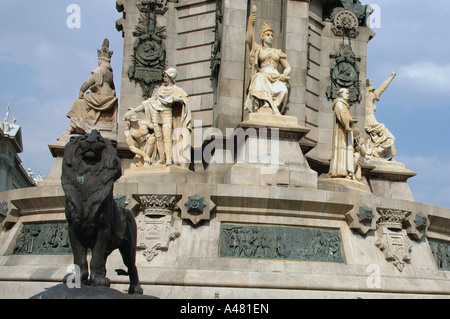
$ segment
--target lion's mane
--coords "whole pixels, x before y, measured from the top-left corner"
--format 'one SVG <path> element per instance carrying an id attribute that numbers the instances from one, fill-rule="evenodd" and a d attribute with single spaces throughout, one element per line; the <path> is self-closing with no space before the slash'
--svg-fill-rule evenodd
<path id="1" fill-rule="evenodd" d="M 113 184 L 121 175 L 121 171 L 120 160 L 117 155 L 116 146 L 116 142 L 102 137 L 99 132 L 94 130 L 90 134 L 86 135 L 72 137 L 69 143 L 66 145 L 62 169 L 62 186 L 66 195 L 66 213 L 69 223 L 73 222 L 78 227 L 82 227 L 89 234 L 89 230 L 94 231 L 93 227 L 96 221 L 96 214 L 101 206 L 107 200 L 112 201 Z M 97 154 L 91 158 L 86 158 L 86 151 L 91 151 Z"/>
<path id="2" fill-rule="evenodd" d="M 137 269 L 135 263 L 137 228 L 132 212 L 124 208 L 119 208 L 115 202 L 113 195 L 113 184 L 121 175 L 121 166 L 116 148 L 117 144 L 115 141 L 103 138 L 98 131 L 94 130 L 89 134 L 71 137 L 70 142 L 66 144 L 62 167 L 61 183 L 66 196 L 66 218 L 68 222 L 70 240 L 74 257 L 74 263 L 80 266 L 81 281 L 98 286 L 109 286 L 110 282 L 106 275 L 106 258 L 114 249 L 119 249 L 124 262 L 128 269 L 127 273 L 130 279 L 130 286 L 128 292 L 142 294 L 143 290 L 140 285 Z M 91 248 L 92 255 L 90 263 L 90 277 L 88 281 L 87 248 Z"/>

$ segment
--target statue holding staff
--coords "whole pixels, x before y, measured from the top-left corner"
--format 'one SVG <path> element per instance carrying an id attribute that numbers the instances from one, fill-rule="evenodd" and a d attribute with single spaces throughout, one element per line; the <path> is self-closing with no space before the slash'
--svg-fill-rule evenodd
<path id="1" fill-rule="evenodd" d="M 255 112 L 262 108 L 272 110 L 273 114 L 280 115 L 285 111 L 289 93 L 289 87 L 288 83 L 291 67 L 284 53 L 280 49 L 272 48 L 273 34 L 273 29 L 265 22 L 259 33 L 260 43 L 256 43 L 254 39 L 254 27 L 256 19 L 256 6 L 253 6 L 251 15 L 249 15 L 246 42 L 250 51 L 250 58 L 251 80 L 245 107 L 251 112 Z M 279 73 L 278 68 L 280 64 L 284 69 L 283 73 Z"/>

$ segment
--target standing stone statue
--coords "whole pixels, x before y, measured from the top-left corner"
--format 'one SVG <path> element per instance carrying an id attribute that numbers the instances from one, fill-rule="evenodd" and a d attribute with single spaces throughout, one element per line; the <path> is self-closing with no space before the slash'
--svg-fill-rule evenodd
<path id="1" fill-rule="evenodd" d="M 164 82 L 153 96 L 134 109 L 135 112 L 144 112 L 147 122 L 152 123 L 156 140 L 157 155 L 159 159 L 156 164 L 164 164 L 168 166 L 172 165 L 174 160 L 182 166 L 186 168 L 186 162 L 183 153 L 190 149 L 190 136 L 185 136 L 192 130 L 191 121 L 192 117 L 189 105 L 188 95 L 185 91 L 176 85 L 175 80 L 177 76 L 177 70 L 174 68 L 169 68 L 164 73 Z M 177 141 L 176 145 L 181 144 L 182 148 L 177 151 L 173 151 L 174 144 L 173 140 Z M 181 140 L 177 140 L 176 134 L 184 130 L 183 135 Z"/>
<path id="2" fill-rule="evenodd" d="M 70 125 L 64 135 L 77 134 L 84 134 L 89 132 L 94 128 L 98 122 L 116 122 L 118 103 L 118 99 L 116 95 L 115 86 L 113 80 L 113 71 L 110 63 L 113 52 L 109 50 L 109 40 L 105 38 L 102 47 L 98 52 L 98 67 L 91 72 L 91 76 L 84 82 L 80 89 L 78 100 L 75 101 L 71 109 L 66 115 L 71 121 Z M 85 92 L 90 89 L 90 92 Z"/>
<path id="3" fill-rule="evenodd" d="M 348 101 L 349 97 L 349 92 L 347 88 L 343 88 L 338 91 L 338 97 L 333 101 L 333 105 L 332 107 L 335 115 L 333 128 L 332 151 L 330 167 L 328 175 L 333 178 L 345 178 L 354 180 L 358 180 L 356 173 L 357 163 L 355 160 L 355 155 L 353 131 L 353 124 L 358 123 L 351 115 L 349 111 L 349 105 Z"/>
<path id="4" fill-rule="evenodd" d="M 251 112 L 262 110 L 271 110 L 276 115 L 280 115 L 285 112 L 289 94 L 289 87 L 287 82 L 291 71 L 291 67 L 285 54 L 279 49 L 272 48 L 273 34 L 273 29 L 265 22 L 259 33 L 260 45 L 254 41 L 254 26 L 256 19 L 256 6 L 253 6 L 251 15 L 249 15 L 246 42 L 250 51 L 250 58 L 251 80 L 247 99 L 244 106 Z M 281 75 L 278 70 L 280 64 L 284 70 Z"/>
<path id="5" fill-rule="evenodd" d="M 368 141 L 370 148 L 369 156 L 390 160 L 396 155 L 395 144 L 394 146 L 395 138 L 389 130 L 385 126 L 385 125 L 378 122 L 375 116 L 376 106 L 374 102 L 380 100 L 380 96 L 388 87 L 396 75 L 395 70 L 388 79 L 377 89 L 373 88 L 371 80 L 367 80 L 366 97 L 365 129 L 370 138 Z"/>
<path id="6" fill-rule="evenodd" d="M 124 130 L 124 134 L 130 150 L 135 154 L 134 161 L 130 167 L 149 167 L 154 160 L 156 153 L 155 143 L 156 139 L 154 133 L 154 125 L 144 120 L 139 120 L 134 109 L 130 109 L 124 114 L 123 120 L 127 123 Z"/>

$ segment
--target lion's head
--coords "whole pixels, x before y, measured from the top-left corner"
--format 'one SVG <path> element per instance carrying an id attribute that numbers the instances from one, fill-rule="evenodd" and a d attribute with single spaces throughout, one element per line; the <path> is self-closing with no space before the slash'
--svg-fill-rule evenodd
<path id="1" fill-rule="evenodd" d="M 112 194 L 113 184 L 121 175 L 121 169 L 120 160 L 117 154 L 116 145 L 116 141 L 103 138 L 97 130 L 92 130 L 92 132 L 84 135 L 71 137 L 70 141 L 66 144 L 62 167 L 62 174 L 61 176 L 62 186 L 67 198 L 67 209 L 71 215 L 86 218 L 93 215 L 107 196 Z"/>

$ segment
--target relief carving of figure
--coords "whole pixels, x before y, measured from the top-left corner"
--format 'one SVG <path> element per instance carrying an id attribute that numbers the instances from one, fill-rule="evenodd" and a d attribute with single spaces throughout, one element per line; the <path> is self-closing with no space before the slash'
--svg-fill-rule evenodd
<path id="1" fill-rule="evenodd" d="M 91 76 L 84 82 L 80 89 L 78 99 L 74 103 L 71 109 L 66 115 L 72 121 L 65 134 L 82 134 L 89 133 L 95 126 L 99 122 L 116 122 L 118 99 L 116 95 L 115 86 L 113 80 L 113 71 L 110 63 L 113 52 L 109 50 L 109 40 L 105 39 L 101 48 L 98 52 L 98 67 L 91 72 Z M 89 89 L 91 91 L 86 93 Z"/>
<path id="2" fill-rule="evenodd" d="M 370 156 L 390 160 L 396 155 L 395 144 L 395 138 L 389 130 L 385 126 L 385 125 L 378 122 L 375 116 L 376 107 L 375 102 L 380 100 L 380 96 L 388 87 L 396 75 L 395 70 L 388 79 L 376 90 L 372 85 L 372 81 L 367 80 L 366 101 L 365 129 L 370 138 L 369 137 L 368 143 L 371 150 L 368 154 Z"/>
<path id="3" fill-rule="evenodd" d="M 349 95 L 349 90 L 344 88 L 339 90 L 337 98 L 333 101 L 334 121 L 333 130 L 332 151 L 330 167 L 328 175 L 333 178 L 345 178 L 354 180 L 358 180 L 356 174 L 357 163 L 355 163 L 355 155 L 353 131 L 353 124 L 358 123 L 350 114 L 348 101 Z"/>
<path id="4" fill-rule="evenodd" d="M 176 85 L 175 81 L 177 74 L 177 70 L 173 68 L 169 68 L 164 73 L 164 82 L 153 96 L 145 101 L 134 109 L 135 112 L 144 112 L 147 122 L 152 124 L 156 140 L 156 149 L 158 160 L 155 164 L 164 164 L 168 166 L 172 165 L 174 161 L 182 166 L 186 168 L 186 152 L 190 152 L 190 139 L 187 135 L 192 129 L 191 119 L 192 119 L 189 103 L 188 95 L 185 91 Z M 173 151 L 175 145 L 178 147 Z M 173 141 L 177 141 L 174 145 Z"/>
<path id="5" fill-rule="evenodd" d="M 289 94 L 289 87 L 288 83 L 291 67 L 288 61 L 285 53 L 278 49 L 272 47 L 273 35 L 273 29 L 265 22 L 259 33 L 260 45 L 254 41 L 254 27 L 256 19 L 256 7 L 253 5 L 252 13 L 249 17 L 246 41 L 250 51 L 250 58 L 251 80 L 245 107 L 251 112 L 255 112 L 262 108 L 267 110 L 271 110 L 276 115 L 280 115 L 285 112 Z M 278 70 L 279 65 L 283 66 L 284 71 L 280 74 Z"/>

